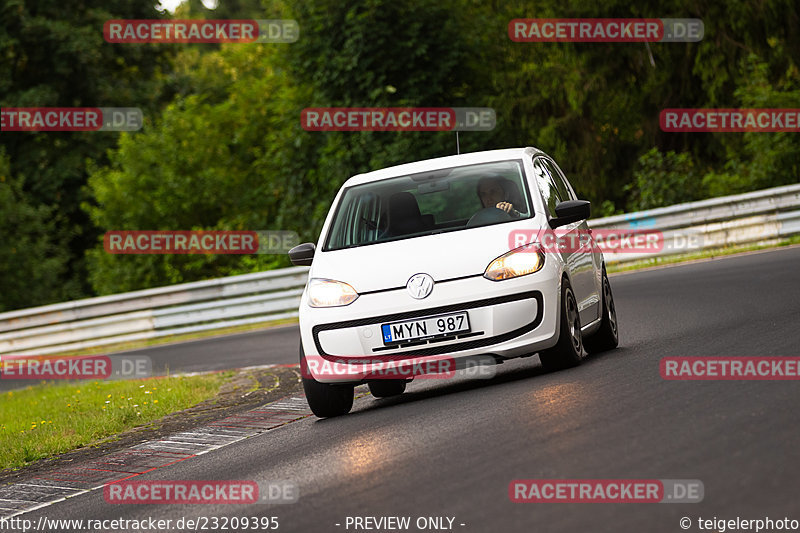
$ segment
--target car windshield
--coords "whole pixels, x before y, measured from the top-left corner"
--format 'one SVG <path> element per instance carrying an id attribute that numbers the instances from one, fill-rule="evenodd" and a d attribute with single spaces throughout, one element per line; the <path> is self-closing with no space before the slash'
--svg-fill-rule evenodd
<path id="1" fill-rule="evenodd" d="M 450 168 L 387 179 L 348 188 L 343 195 L 334 216 L 324 250 L 335 250 L 494 224 L 527 218 L 533 216 L 521 160 L 511 160 Z"/>

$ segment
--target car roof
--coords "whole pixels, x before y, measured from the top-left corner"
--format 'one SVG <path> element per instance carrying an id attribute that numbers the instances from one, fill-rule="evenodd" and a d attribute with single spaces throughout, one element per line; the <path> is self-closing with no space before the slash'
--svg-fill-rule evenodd
<path id="1" fill-rule="evenodd" d="M 438 169 L 498 161 L 520 159 L 526 156 L 532 156 L 542 154 L 541 150 L 531 147 L 504 149 L 468 153 L 425 160 L 393 166 L 354 176 L 348 179 L 343 186 L 347 187 L 376 181 L 393 177 L 419 173 Z"/>

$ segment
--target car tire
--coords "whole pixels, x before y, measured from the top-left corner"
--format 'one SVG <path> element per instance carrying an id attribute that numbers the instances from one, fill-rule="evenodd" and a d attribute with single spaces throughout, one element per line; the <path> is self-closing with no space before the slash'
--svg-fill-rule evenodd
<path id="1" fill-rule="evenodd" d="M 314 415 L 320 418 L 328 418 L 348 414 L 352 407 L 354 398 L 354 385 L 336 385 L 321 383 L 311 377 L 307 365 L 304 351 L 301 344 L 300 351 L 301 379 L 307 402 Z"/>
<path id="2" fill-rule="evenodd" d="M 580 327 L 580 320 L 575 296 L 566 277 L 561 283 L 561 302 L 559 336 L 556 345 L 539 353 L 540 360 L 545 370 L 550 371 L 559 370 L 576 366 L 582 362 L 583 342 Z"/>
<path id="3" fill-rule="evenodd" d="M 618 333 L 618 326 L 614 301 L 609 281 L 604 266 L 602 274 L 602 310 L 603 314 L 600 327 L 596 332 L 584 339 L 584 346 L 587 352 L 591 354 L 598 353 L 613 349 L 617 347 L 619 342 Z"/>
<path id="4" fill-rule="evenodd" d="M 406 380 L 392 380 L 373 381 L 368 383 L 369 390 L 372 395 L 377 398 L 383 398 L 401 395 L 405 391 L 406 385 Z"/>

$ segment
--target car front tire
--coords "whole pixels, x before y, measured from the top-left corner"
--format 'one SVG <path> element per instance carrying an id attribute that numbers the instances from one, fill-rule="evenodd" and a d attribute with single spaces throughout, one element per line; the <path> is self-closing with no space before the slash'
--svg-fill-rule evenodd
<path id="1" fill-rule="evenodd" d="M 311 377 L 308 368 L 303 348 L 301 344 L 300 351 L 301 379 L 307 402 L 315 416 L 322 418 L 328 418 L 348 414 L 352 407 L 354 398 L 354 385 L 337 385 L 321 383 Z"/>
<path id="2" fill-rule="evenodd" d="M 582 362 L 583 342 L 581 328 L 576 299 L 567 278 L 562 280 L 561 293 L 561 302 L 559 336 L 556 345 L 539 353 L 540 360 L 545 370 L 550 371 L 559 370 L 576 366 Z"/>

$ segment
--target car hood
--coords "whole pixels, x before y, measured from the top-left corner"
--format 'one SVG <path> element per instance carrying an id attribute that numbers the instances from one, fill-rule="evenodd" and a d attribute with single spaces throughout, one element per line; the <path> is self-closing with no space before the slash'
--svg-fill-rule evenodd
<path id="1" fill-rule="evenodd" d="M 530 218 L 522 221 L 505 223 L 369 245 L 341 250 L 324 252 L 318 250 L 314 257 L 309 277 L 331 279 L 348 283 L 359 293 L 404 287 L 411 276 L 420 273 L 428 273 L 436 282 L 455 278 L 482 274 L 492 260 L 510 250 L 509 235 L 514 231 L 539 229 Z"/>

